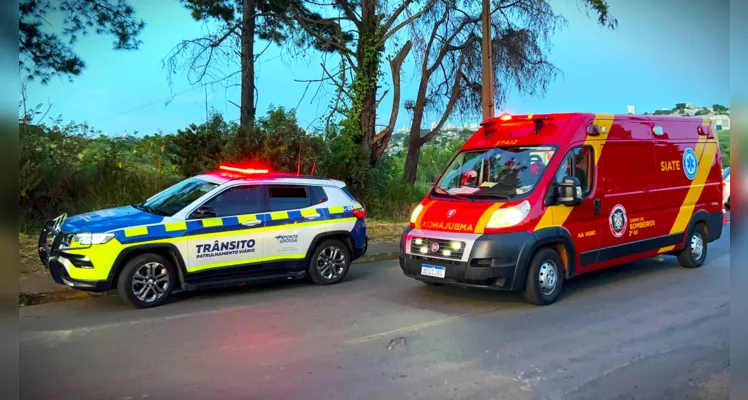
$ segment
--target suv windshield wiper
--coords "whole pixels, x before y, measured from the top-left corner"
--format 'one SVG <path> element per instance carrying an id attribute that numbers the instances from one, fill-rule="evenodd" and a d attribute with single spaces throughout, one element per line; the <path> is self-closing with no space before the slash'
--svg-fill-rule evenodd
<path id="1" fill-rule="evenodd" d="M 168 215 L 162 211 L 146 205 L 143 203 L 136 203 L 132 205 L 133 207 L 153 214 L 165 216 Z"/>
<path id="2" fill-rule="evenodd" d="M 437 189 L 441 191 L 448 196 L 456 198 L 465 199 L 471 202 L 474 202 L 474 199 L 473 199 L 467 195 L 450 193 L 449 191 L 444 188 L 440 186 L 436 186 L 435 189 Z"/>

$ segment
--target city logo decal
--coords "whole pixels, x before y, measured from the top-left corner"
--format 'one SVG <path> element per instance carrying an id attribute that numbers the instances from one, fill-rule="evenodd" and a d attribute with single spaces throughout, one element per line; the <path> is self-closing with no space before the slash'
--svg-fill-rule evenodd
<path id="1" fill-rule="evenodd" d="M 256 241 L 253 239 L 240 240 L 222 241 L 216 240 L 211 244 L 197 244 L 196 249 L 197 253 L 195 258 L 204 258 L 222 256 L 243 254 L 256 252 L 254 248 Z"/>
<path id="2" fill-rule="evenodd" d="M 621 204 L 614 206 L 609 217 L 609 224 L 611 232 L 615 237 L 619 238 L 623 236 L 626 230 L 627 224 L 628 223 L 625 209 Z"/>
<path id="3" fill-rule="evenodd" d="M 298 242 L 298 235 L 294 234 L 290 234 L 286 235 L 279 235 L 275 236 L 275 239 L 279 241 L 279 243 L 294 243 Z"/>
<path id="4" fill-rule="evenodd" d="M 693 180 L 696 177 L 698 169 L 698 160 L 696 154 L 692 148 L 686 148 L 685 152 L 684 150 L 682 165 L 683 163 L 683 170 L 686 176 L 689 180 Z"/>

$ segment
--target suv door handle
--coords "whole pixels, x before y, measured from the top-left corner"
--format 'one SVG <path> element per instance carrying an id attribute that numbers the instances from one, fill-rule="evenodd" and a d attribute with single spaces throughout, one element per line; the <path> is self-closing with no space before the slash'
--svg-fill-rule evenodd
<path id="1" fill-rule="evenodd" d="M 312 214 L 304 216 L 305 219 L 315 219 L 320 217 L 320 214 Z"/>
<path id="2" fill-rule="evenodd" d="M 250 220 L 242 223 L 242 225 L 247 226 L 254 226 L 262 223 L 262 221 L 260 220 Z"/>

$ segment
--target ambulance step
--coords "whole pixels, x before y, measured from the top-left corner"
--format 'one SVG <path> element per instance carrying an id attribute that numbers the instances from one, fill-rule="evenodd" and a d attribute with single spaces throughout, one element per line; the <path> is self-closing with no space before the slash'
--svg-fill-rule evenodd
<path id="1" fill-rule="evenodd" d="M 239 277 L 224 278 L 220 278 L 191 283 L 187 282 L 184 283 L 184 290 L 189 291 L 209 289 L 256 284 L 286 280 L 296 280 L 304 278 L 306 275 L 306 271 L 301 271 L 297 272 L 291 272 L 259 275 Z"/>

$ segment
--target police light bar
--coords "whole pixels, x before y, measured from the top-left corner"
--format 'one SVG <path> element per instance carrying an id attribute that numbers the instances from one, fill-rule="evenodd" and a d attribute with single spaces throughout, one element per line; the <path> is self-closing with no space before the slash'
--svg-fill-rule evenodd
<path id="1" fill-rule="evenodd" d="M 220 170 L 234 172 L 244 174 L 265 174 L 269 173 L 269 169 L 259 168 L 245 168 L 235 167 L 227 165 L 222 164 L 218 166 Z"/>
<path id="2" fill-rule="evenodd" d="M 519 115 L 503 114 L 500 116 L 485 120 L 480 124 L 484 129 L 484 135 L 490 136 L 496 125 L 507 126 L 512 126 L 530 123 L 535 125 L 535 132 L 537 135 L 544 125 L 545 121 L 553 120 L 553 117 L 546 115 L 533 115 L 535 114 Z"/>

